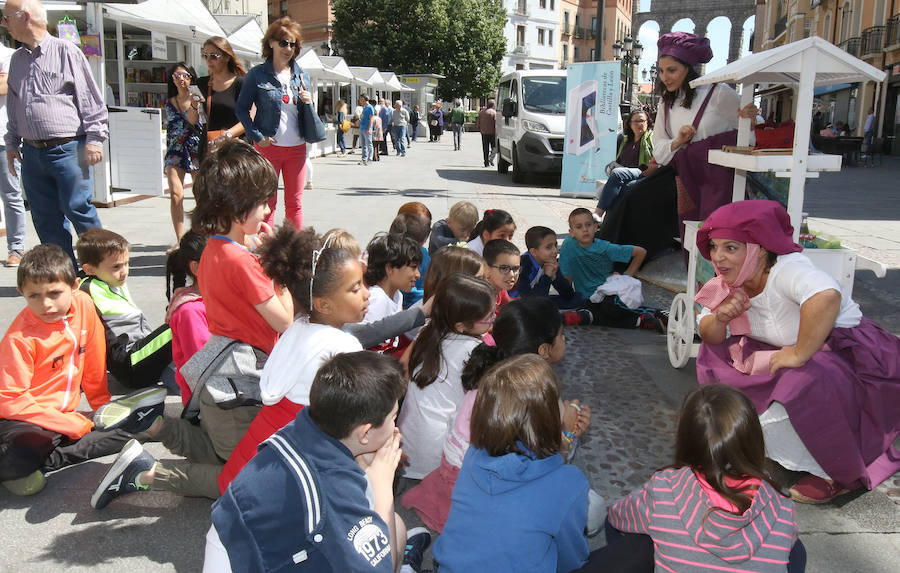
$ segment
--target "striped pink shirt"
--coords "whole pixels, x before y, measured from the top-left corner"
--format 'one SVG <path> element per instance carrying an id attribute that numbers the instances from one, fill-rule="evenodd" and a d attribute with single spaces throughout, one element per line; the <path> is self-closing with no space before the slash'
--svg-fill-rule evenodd
<path id="1" fill-rule="evenodd" d="M 657 471 L 644 486 L 612 506 L 608 512 L 611 526 L 623 531 L 647 534 L 654 540 L 656 571 L 675 572 L 709 571 L 728 572 L 785 572 L 790 551 L 797 537 L 798 530 L 793 513 L 793 502 L 766 482 L 762 482 L 749 508 L 740 516 L 714 506 L 690 467 Z"/>

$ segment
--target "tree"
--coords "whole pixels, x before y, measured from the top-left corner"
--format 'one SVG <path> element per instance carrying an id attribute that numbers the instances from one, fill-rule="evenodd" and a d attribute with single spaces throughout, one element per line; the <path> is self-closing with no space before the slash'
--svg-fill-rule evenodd
<path id="1" fill-rule="evenodd" d="M 373 66 L 380 69 L 406 73 L 436 73 L 447 77 L 439 83 L 440 95 L 448 98 L 466 95 L 483 96 L 493 91 L 499 78 L 500 63 L 506 50 L 503 32 L 506 16 L 500 0 L 331 0 L 335 18 L 333 23 L 334 41 L 338 52 L 352 65 Z"/>

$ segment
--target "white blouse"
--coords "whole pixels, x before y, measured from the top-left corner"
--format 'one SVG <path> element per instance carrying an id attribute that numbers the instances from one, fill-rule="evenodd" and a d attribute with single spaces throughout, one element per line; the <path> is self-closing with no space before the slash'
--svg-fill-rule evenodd
<path id="1" fill-rule="evenodd" d="M 817 293 L 832 289 L 839 291 L 842 295 L 840 311 L 833 327 L 855 327 L 860 323 L 862 316 L 859 306 L 841 290 L 836 280 L 825 272 L 815 267 L 809 259 L 800 253 L 792 253 L 778 256 L 776 264 L 771 268 L 764 290 L 758 295 L 750 299 L 751 308 L 746 312 L 751 326 L 751 338 L 779 347 L 790 346 L 796 344 L 799 331 L 801 305 Z M 698 320 L 712 313 L 710 309 L 704 308 Z"/>
<path id="2" fill-rule="evenodd" d="M 684 95 L 679 96 L 671 109 L 667 111 L 666 106 L 661 104 L 658 110 L 652 137 L 653 155 L 659 165 L 668 165 L 676 153 L 670 149 L 672 141 L 676 138 L 681 127 L 687 125 L 691 125 L 711 86 L 704 85 L 696 88 L 690 109 L 683 107 Z M 714 135 L 737 129 L 740 104 L 740 97 L 733 88 L 725 84 L 718 84 L 704 112 L 693 140 L 698 141 Z M 665 127 L 668 120 L 671 137 L 667 136 Z"/>

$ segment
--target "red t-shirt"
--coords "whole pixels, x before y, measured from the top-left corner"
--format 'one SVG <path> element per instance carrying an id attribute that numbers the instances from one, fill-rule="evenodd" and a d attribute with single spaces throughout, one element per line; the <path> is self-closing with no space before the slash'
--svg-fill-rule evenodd
<path id="1" fill-rule="evenodd" d="M 253 307 L 270 299 L 275 293 L 272 281 L 264 272 L 256 256 L 243 247 L 227 239 L 212 237 L 203 252 L 198 271 L 198 281 L 205 306 L 210 333 L 242 341 L 270 354 L 279 335 Z"/>

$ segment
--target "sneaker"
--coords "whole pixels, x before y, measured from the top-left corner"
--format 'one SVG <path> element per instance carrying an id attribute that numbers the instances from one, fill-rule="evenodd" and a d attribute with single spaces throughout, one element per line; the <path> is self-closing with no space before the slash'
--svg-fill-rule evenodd
<path id="1" fill-rule="evenodd" d="M 665 334 L 667 326 L 667 316 L 660 311 L 656 310 L 652 310 L 642 314 L 639 319 L 638 328 L 654 330 L 658 333 Z"/>
<path id="2" fill-rule="evenodd" d="M 114 499 L 122 495 L 149 489 L 149 485 L 142 485 L 137 483 L 137 478 L 141 473 L 152 469 L 156 461 L 150 453 L 146 451 L 137 440 L 132 439 L 124 446 L 91 498 L 91 506 L 96 509 L 103 509 Z"/>
<path id="3" fill-rule="evenodd" d="M 15 495 L 22 496 L 28 496 L 36 494 L 44 488 L 45 484 L 45 478 L 43 473 L 39 470 L 35 470 L 34 472 L 24 477 L 0 482 L 5 488 Z"/>
<path id="4" fill-rule="evenodd" d="M 589 309 L 580 309 L 575 311 L 562 311 L 563 324 L 567 326 L 580 325 L 591 325 L 593 321 L 593 315 Z"/>
<path id="5" fill-rule="evenodd" d="M 9 268 L 12 267 L 18 267 L 20 263 L 23 253 L 20 251 L 10 251 L 9 255 L 5 262 L 5 266 Z"/>
<path id="6" fill-rule="evenodd" d="M 839 495 L 850 491 L 834 481 L 824 479 L 814 475 L 810 474 L 799 480 L 789 491 L 792 499 L 797 502 L 809 504 L 825 504 Z"/>
<path id="7" fill-rule="evenodd" d="M 311 181 L 307 181 L 305 185 L 305 189 L 308 190 L 312 190 L 313 188 L 313 184 Z"/>
<path id="8" fill-rule="evenodd" d="M 109 431 L 117 429 L 121 429 L 132 434 L 142 432 L 148 429 L 158 417 L 162 416 L 164 411 L 164 403 L 167 392 L 165 388 L 159 387 L 142 389 L 115 400 L 110 401 L 96 410 L 93 420 L 95 429 L 99 431 Z"/>
<path id="9" fill-rule="evenodd" d="M 431 543 L 431 535 L 427 529 L 423 527 L 417 527 L 408 531 L 403 561 L 403 565 L 410 565 L 411 568 L 418 573 L 422 572 L 422 564 L 425 552 Z"/>

